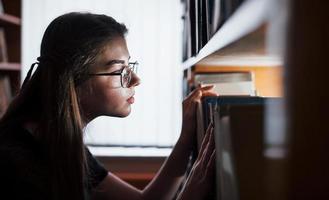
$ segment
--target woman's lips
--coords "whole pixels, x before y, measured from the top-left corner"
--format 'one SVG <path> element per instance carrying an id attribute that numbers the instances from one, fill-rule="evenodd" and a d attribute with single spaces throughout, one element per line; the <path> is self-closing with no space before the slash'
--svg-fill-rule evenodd
<path id="1" fill-rule="evenodd" d="M 133 104 L 135 100 L 133 96 L 128 99 L 127 100 L 128 103 Z"/>

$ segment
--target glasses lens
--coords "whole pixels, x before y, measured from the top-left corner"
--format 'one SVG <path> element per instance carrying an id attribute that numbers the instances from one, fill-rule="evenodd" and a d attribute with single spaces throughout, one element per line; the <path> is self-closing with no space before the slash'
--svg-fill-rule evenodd
<path id="1" fill-rule="evenodd" d="M 124 87 L 128 87 L 129 84 L 131 79 L 131 74 L 132 70 L 130 68 L 126 67 L 127 68 L 124 68 L 122 75 L 122 86 Z"/>
<path id="2" fill-rule="evenodd" d="M 137 70 L 139 62 L 138 64 L 137 60 L 136 62 L 133 62 L 129 63 L 129 66 L 134 73 L 137 74 Z"/>

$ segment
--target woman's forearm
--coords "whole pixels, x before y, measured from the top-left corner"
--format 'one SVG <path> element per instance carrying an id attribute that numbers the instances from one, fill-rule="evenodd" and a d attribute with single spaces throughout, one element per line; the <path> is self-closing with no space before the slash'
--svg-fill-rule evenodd
<path id="1" fill-rule="evenodd" d="M 174 148 L 172 152 L 163 165 L 155 177 L 142 192 L 143 199 L 153 200 L 154 199 L 168 200 L 172 200 L 178 189 L 186 172 L 186 168 L 188 163 L 190 154 L 193 148 L 196 135 L 196 124 L 197 120 L 196 111 L 198 105 L 201 101 L 201 96 L 218 96 L 217 93 L 212 91 L 213 85 L 209 85 L 211 86 L 199 87 L 190 93 L 184 100 L 182 105 L 183 109 L 182 127 L 182 131 L 179 139 Z"/>
<path id="2" fill-rule="evenodd" d="M 170 155 L 166 160 L 155 177 L 153 179 L 146 187 L 143 191 L 143 199 L 161 199 L 165 200 L 168 199 L 172 200 L 180 185 L 185 174 L 187 165 L 189 160 L 189 156 L 192 150 L 192 143 L 185 139 L 180 138 L 173 149 L 172 153 Z"/>

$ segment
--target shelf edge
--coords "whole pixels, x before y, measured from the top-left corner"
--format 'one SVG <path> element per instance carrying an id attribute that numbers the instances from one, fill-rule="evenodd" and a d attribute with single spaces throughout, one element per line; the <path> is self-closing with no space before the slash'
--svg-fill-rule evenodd
<path id="1" fill-rule="evenodd" d="M 19 63 L 9 63 L 1 62 L 0 65 L 0 70 L 16 71 L 20 71 L 21 69 L 21 64 Z"/>
<path id="2" fill-rule="evenodd" d="M 0 20 L 3 24 L 6 23 L 12 25 L 19 25 L 17 26 L 21 25 L 21 19 L 13 15 L 7 14 L 3 13 L 5 14 L 0 14 Z"/>

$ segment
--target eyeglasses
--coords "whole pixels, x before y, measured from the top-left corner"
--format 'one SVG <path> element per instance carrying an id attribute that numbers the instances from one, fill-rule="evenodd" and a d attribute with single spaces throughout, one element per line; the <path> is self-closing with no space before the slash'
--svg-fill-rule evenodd
<path id="1" fill-rule="evenodd" d="M 133 71 L 136 75 L 137 73 L 137 69 L 139 64 L 136 60 L 136 62 L 129 62 L 128 65 L 124 66 L 123 67 L 120 72 L 104 73 L 96 73 L 90 74 L 88 75 L 97 76 L 116 76 L 120 75 L 121 77 L 121 86 L 125 88 L 129 87 L 129 85 L 131 81 L 132 77 L 132 75 Z"/>

